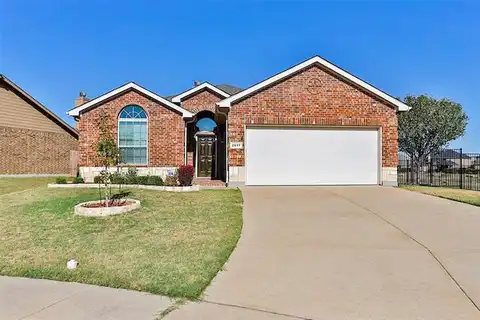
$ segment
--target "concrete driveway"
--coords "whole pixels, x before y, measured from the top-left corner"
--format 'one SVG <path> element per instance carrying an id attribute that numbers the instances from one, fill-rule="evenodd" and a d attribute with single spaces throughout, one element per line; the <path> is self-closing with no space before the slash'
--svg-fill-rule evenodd
<path id="1" fill-rule="evenodd" d="M 186 319 L 421 319 L 480 319 L 479 307 L 480 303 L 480 208 L 394 188 L 370 187 L 335 187 L 313 188 L 244 188 L 243 193 L 245 202 L 243 235 L 224 271 L 220 273 L 207 290 L 202 302 L 188 304 L 167 315 L 167 320 Z"/>

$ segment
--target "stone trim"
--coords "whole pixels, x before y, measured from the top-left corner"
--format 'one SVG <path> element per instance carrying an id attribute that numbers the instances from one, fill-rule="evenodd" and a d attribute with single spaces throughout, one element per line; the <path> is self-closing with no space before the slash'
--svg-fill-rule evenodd
<path id="1" fill-rule="evenodd" d="M 135 167 L 138 171 L 138 175 L 141 176 L 153 175 L 160 176 L 164 181 L 169 172 L 175 172 L 178 167 Z M 79 167 L 79 172 L 81 176 L 85 181 L 87 183 L 93 183 L 94 177 L 99 175 L 103 168 L 104 167 Z M 124 166 L 119 168 L 121 173 L 127 173 L 129 168 L 133 166 Z M 116 167 L 111 167 L 109 171 L 112 173 L 118 172 Z"/>
<path id="2" fill-rule="evenodd" d="M 123 206 L 102 207 L 96 208 L 92 208 L 84 207 L 84 205 L 94 203 L 101 202 L 97 200 L 81 203 L 76 205 L 74 208 L 75 215 L 78 215 L 92 217 L 101 217 L 126 213 L 132 211 L 141 207 L 140 201 L 133 199 L 123 199 L 128 202 L 132 202 L 131 204 Z"/>
<path id="3" fill-rule="evenodd" d="M 382 169 L 381 184 L 384 186 L 398 186 L 397 167 L 382 167 Z"/>
<path id="4" fill-rule="evenodd" d="M 245 173 L 246 171 L 244 166 L 230 166 L 229 169 L 228 173 L 229 175 L 229 184 L 231 184 L 233 182 L 245 182 Z"/>

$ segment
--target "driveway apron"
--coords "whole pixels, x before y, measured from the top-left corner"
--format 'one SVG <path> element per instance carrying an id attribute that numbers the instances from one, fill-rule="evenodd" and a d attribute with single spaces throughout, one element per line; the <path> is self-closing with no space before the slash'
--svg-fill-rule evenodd
<path id="1" fill-rule="evenodd" d="M 241 238 L 224 271 L 220 272 L 205 293 L 202 302 L 188 304 L 170 314 L 166 319 L 422 319 L 479 319 L 480 314 L 474 303 L 480 299 L 480 279 L 474 269 L 479 266 L 480 239 L 478 228 L 480 224 L 480 208 L 465 205 L 393 188 L 371 187 L 279 187 L 275 188 L 244 188 L 244 226 Z M 437 259 L 431 254 L 438 254 Z"/>

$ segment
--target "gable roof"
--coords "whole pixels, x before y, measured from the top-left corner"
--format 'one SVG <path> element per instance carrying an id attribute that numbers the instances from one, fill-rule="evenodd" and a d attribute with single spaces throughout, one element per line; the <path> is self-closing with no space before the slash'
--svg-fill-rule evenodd
<path id="1" fill-rule="evenodd" d="M 0 81 L 3 81 L 16 91 L 20 95 L 25 99 L 35 106 L 41 113 L 45 115 L 62 128 L 66 131 L 73 136 L 78 139 L 79 134 L 77 130 L 71 126 L 50 110 L 34 98 L 8 78 L 4 75 L 0 73 Z"/>
<path id="2" fill-rule="evenodd" d="M 461 159 L 459 158 L 466 159 L 470 159 L 471 157 L 464 153 L 461 154 L 457 151 L 453 149 L 444 149 L 442 150 L 441 150 L 432 154 L 432 159 Z"/>
<path id="3" fill-rule="evenodd" d="M 181 102 L 182 99 L 195 93 L 196 92 L 206 89 L 208 89 L 212 91 L 225 98 L 231 97 L 230 96 L 230 94 L 215 86 L 207 82 L 204 82 L 192 88 L 177 95 L 172 98 L 172 102 Z"/>
<path id="4" fill-rule="evenodd" d="M 168 107 L 181 113 L 183 117 L 193 117 L 194 114 L 189 111 L 154 93 L 144 88 L 133 82 L 128 83 L 118 88 L 106 93 L 83 104 L 66 112 L 71 116 L 79 116 L 82 111 L 93 107 L 106 100 L 116 96 L 130 90 L 135 90 L 159 102 Z"/>
<path id="5" fill-rule="evenodd" d="M 227 84 L 219 84 L 215 85 L 212 85 L 219 89 L 225 92 L 230 95 L 233 95 L 243 90 L 242 88 Z M 164 96 L 164 98 L 170 101 L 172 101 L 173 98 L 181 94 L 176 94 L 174 95 Z"/>
<path id="6" fill-rule="evenodd" d="M 278 82 L 312 65 L 318 64 L 326 68 L 337 75 L 349 81 L 385 101 L 391 105 L 397 107 L 398 111 L 407 111 L 411 108 L 401 101 L 378 89 L 366 82 L 358 78 L 346 71 L 324 59 L 319 56 L 315 56 L 284 71 L 277 74 L 250 87 L 217 103 L 221 107 L 230 107 L 233 103 L 254 93 L 270 85 Z"/>

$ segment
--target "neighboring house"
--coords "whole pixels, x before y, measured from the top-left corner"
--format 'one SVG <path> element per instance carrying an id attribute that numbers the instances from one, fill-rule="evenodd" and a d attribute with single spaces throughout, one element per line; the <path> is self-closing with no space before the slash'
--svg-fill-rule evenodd
<path id="1" fill-rule="evenodd" d="M 30 175 L 49 174 L 76 174 L 75 154 L 78 150 L 78 132 L 10 80 L 1 74 L 0 77 L 0 175 L 11 175 L 26 174 Z"/>
<path id="2" fill-rule="evenodd" d="M 476 169 L 480 169 L 480 156 L 475 156 L 473 162 L 473 167 Z"/>
<path id="3" fill-rule="evenodd" d="M 433 166 L 438 167 L 447 168 L 458 169 L 462 166 L 464 168 L 468 168 L 475 164 L 474 163 L 475 159 L 466 154 L 461 154 L 457 151 L 452 149 L 444 149 L 434 154 L 431 158 Z"/>
<path id="4" fill-rule="evenodd" d="M 99 136 L 97 124 L 100 114 L 106 114 L 117 138 L 126 165 L 136 166 L 141 174 L 165 174 L 176 167 L 187 163 L 194 164 L 198 178 L 217 179 L 230 184 L 265 185 L 353 185 L 374 184 L 397 185 L 397 112 L 410 110 L 407 105 L 320 57 L 316 56 L 242 90 L 231 86 L 217 86 L 204 82 L 177 95 L 165 98 L 131 82 L 84 103 L 67 112 L 77 120 L 80 137 L 80 172 L 90 182 L 100 169 L 93 145 Z"/>

